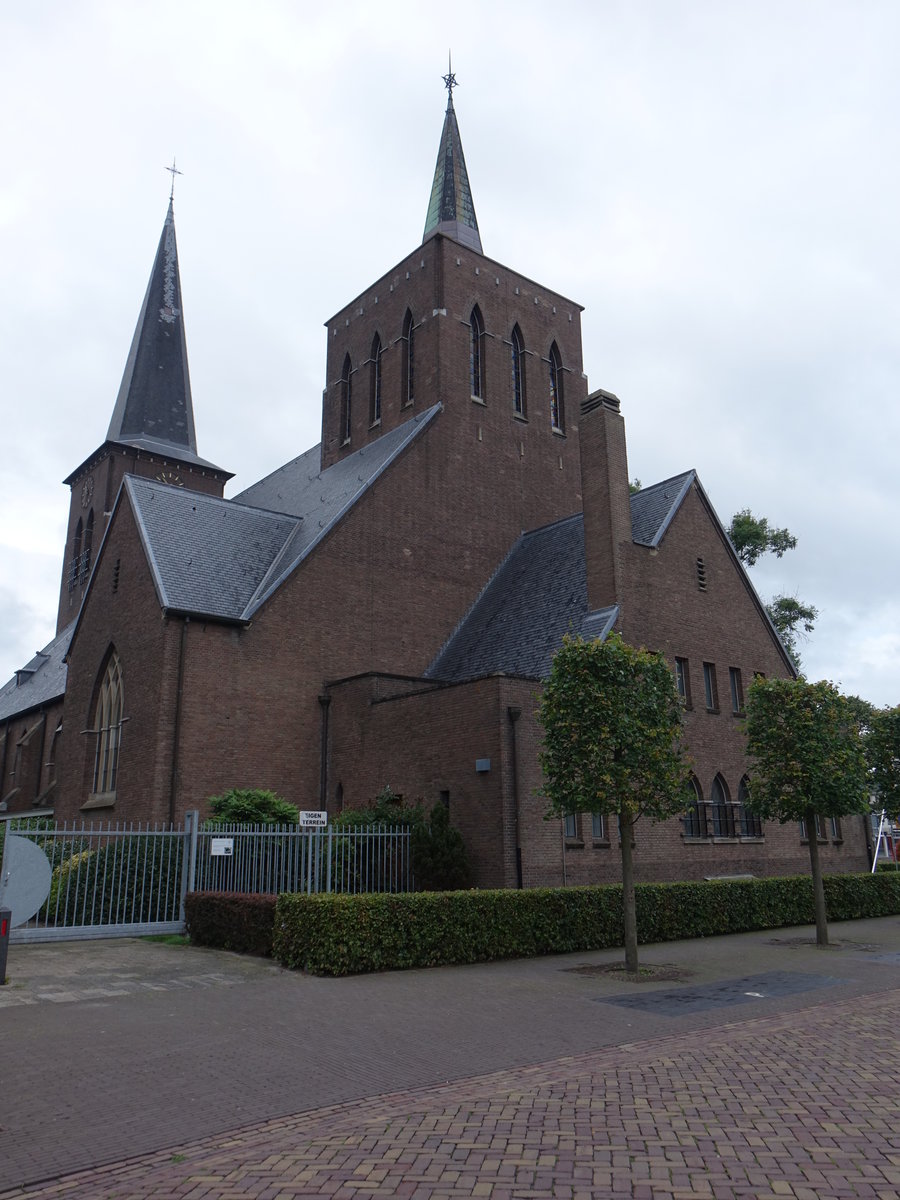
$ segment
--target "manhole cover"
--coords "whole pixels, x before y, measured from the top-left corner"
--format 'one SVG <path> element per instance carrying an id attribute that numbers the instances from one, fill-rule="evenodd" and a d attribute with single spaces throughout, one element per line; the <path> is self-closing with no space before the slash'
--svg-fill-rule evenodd
<path id="1" fill-rule="evenodd" d="M 752 1000 L 791 996 L 811 990 L 834 985 L 840 981 L 831 977 L 791 972 L 771 972 L 697 987 L 613 997 L 595 997 L 596 1002 L 613 1004 L 634 1009 L 675 1015 L 743 1004 Z"/>

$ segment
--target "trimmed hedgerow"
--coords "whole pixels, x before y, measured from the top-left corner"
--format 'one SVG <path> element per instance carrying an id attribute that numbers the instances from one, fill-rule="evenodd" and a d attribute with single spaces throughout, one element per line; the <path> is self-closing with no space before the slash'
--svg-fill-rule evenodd
<path id="1" fill-rule="evenodd" d="M 285 965 L 328 976 L 613 948 L 623 943 L 621 887 L 611 885 L 595 887 L 370 895 L 324 895 L 284 894 L 277 898 L 272 954 Z M 812 885 L 808 876 L 782 878 L 637 885 L 638 940 L 645 943 L 808 924 L 814 920 Z M 900 875 L 827 876 L 825 882 L 829 919 L 835 921 L 900 914 Z"/>
<path id="2" fill-rule="evenodd" d="M 255 895 L 214 892 L 188 893 L 185 898 L 186 924 L 192 943 L 256 955 L 271 956 L 276 903 L 276 895 Z"/>

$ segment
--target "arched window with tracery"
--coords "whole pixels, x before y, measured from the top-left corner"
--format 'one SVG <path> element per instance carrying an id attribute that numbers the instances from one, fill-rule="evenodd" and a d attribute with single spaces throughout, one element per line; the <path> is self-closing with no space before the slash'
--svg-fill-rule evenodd
<path id="1" fill-rule="evenodd" d="M 713 826 L 713 833 L 715 837 L 732 838 L 736 837 L 735 820 L 735 807 L 731 804 L 726 782 L 721 775 L 717 774 L 714 779 L 711 791 L 711 802 Z"/>
<path id="2" fill-rule="evenodd" d="M 708 837 L 705 806 L 703 802 L 703 796 L 699 782 L 695 776 L 691 775 L 689 781 L 689 805 L 685 812 L 683 820 L 685 838 L 699 839 Z"/>
<path id="3" fill-rule="evenodd" d="M 401 404 L 405 406 L 413 404 L 414 400 L 415 378 L 415 366 L 414 339 L 415 327 L 411 311 L 407 309 L 403 322 L 402 343 Z"/>
<path id="4" fill-rule="evenodd" d="M 341 377 L 341 437 L 342 443 L 348 442 L 351 436 L 352 404 L 352 368 L 350 356 L 346 353 L 343 365 Z"/>
<path id="5" fill-rule="evenodd" d="M 95 712 L 94 727 L 97 738 L 92 792 L 96 794 L 114 794 L 116 789 L 123 716 L 123 682 L 119 657 L 113 649 L 109 656 L 99 691 Z"/>
<path id="6" fill-rule="evenodd" d="M 382 357 L 383 348 L 380 336 L 376 333 L 373 339 L 370 357 L 370 424 L 375 424 L 381 421 Z"/>
<path id="7" fill-rule="evenodd" d="M 565 428 L 563 373 L 561 358 L 555 341 L 550 347 L 549 358 L 549 383 L 551 428 L 562 433 Z"/>
<path id="8" fill-rule="evenodd" d="M 485 400 L 484 369 L 484 346 L 485 340 L 484 323 L 478 305 L 475 305 L 470 315 L 470 377 L 471 397 Z"/>
<path id="9" fill-rule="evenodd" d="M 520 328 L 517 323 L 513 328 L 511 336 L 511 377 L 514 413 L 522 417 L 526 417 L 525 376 L 525 359 L 524 344 Z"/>
<path id="10" fill-rule="evenodd" d="M 79 579 L 83 536 L 83 523 L 80 517 L 76 525 L 73 538 L 72 555 L 69 572 L 69 576 L 68 587 L 70 592 L 74 589 Z"/>

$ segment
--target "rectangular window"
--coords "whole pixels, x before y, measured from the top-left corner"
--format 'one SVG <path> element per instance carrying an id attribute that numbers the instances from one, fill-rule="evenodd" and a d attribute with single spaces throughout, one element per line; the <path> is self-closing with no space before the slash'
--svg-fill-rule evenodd
<path id="1" fill-rule="evenodd" d="M 817 840 L 823 841 L 827 839 L 826 823 L 824 817 L 817 813 L 815 819 Z M 808 838 L 807 822 L 802 819 L 800 825 L 801 838 L 805 840 Z"/>
<path id="2" fill-rule="evenodd" d="M 566 839 L 577 839 L 578 835 L 577 824 L 577 814 L 566 814 L 564 818 L 564 831 Z"/>
<path id="3" fill-rule="evenodd" d="M 730 667 L 729 672 L 732 712 L 737 715 L 743 714 L 744 710 L 744 704 L 741 672 L 739 668 L 734 667 Z"/>
<path id="4" fill-rule="evenodd" d="M 840 819 L 836 817 L 830 817 L 831 836 L 834 841 L 842 841 L 842 834 L 841 830 Z"/>
<path id="5" fill-rule="evenodd" d="M 703 666 L 705 697 L 706 709 L 711 712 L 718 712 L 718 701 L 716 679 L 716 669 L 714 663 L 704 662 Z"/>
<path id="6" fill-rule="evenodd" d="M 592 814 L 592 836 L 594 840 L 606 840 L 607 837 L 606 830 L 605 814 L 596 812 Z"/>
<path id="7" fill-rule="evenodd" d="M 676 657 L 675 662 L 675 675 L 676 689 L 686 709 L 691 709 L 691 695 L 690 686 L 689 663 L 687 658 L 680 657 Z"/>

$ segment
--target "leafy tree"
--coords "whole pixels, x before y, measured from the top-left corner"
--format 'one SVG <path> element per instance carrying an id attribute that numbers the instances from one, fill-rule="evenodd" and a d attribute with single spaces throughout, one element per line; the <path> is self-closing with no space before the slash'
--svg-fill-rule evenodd
<path id="1" fill-rule="evenodd" d="M 770 528 L 767 518 L 756 518 L 749 509 L 744 509 L 734 515 L 728 530 L 729 537 L 742 563 L 751 568 L 763 554 L 772 552 L 780 559 L 787 550 L 796 548 L 797 538 L 786 528 Z"/>
<path id="2" fill-rule="evenodd" d="M 797 546 L 797 538 L 786 528 L 771 528 L 766 517 L 755 517 L 749 508 L 734 514 L 728 530 L 728 535 L 741 562 L 748 568 L 753 567 L 762 555 L 772 553 L 778 558 Z M 819 614 L 817 609 L 800 601 L 797 597 L 781 594 L 775 596 L 765 607 L 770 618 L 796 668 L 800 668 L 797 639 L 811 634 Z"/>
<path id="3" fill-rule="evenodd" d="M 867 758 L 871 773 L 871 779 L 879 807 L 884 809 L 890 817 L 896 819 L 900 813 L 900 704 L 896 707 L 872 710 L 869 728 L 865 741 Z"/>
<path id="4" fill-rule="evenodd" d="M 748 804 L 760 817 L 781 822 L 803 821 L 806 827 L 814 894 L 817 943 L 825 946 L 828 941 L 827 920 L 815 816 L 835 817 L 868 812 L 867 766 L 860 729 L 860 712 L 853 699 L 842 696 L 830 682 L 811 683 L 803 679 L 756 678 L 748 689 L 746 727 L 751 768 Z"/>
<path id="5" fill-rule="evenodd" d="M 231 789 L 222 795 L 209 797 L 208 804 L 212 817 L 205 823 L 211 828 L 218 825 L 237 824 L 286 825 L 299 823 L 298 808 L 270 790 L 258 789 Z"/>
<path id="6" fill-rule="evenodd" d="M 682 711 L 671 670 L 662 655 L 629 646 L 615 633 L 602 642 L 567 637 L 555 657 L 541 697 L 538 716 L 545 732 L 540 760 L 545 775 L 544 792 L 549 804 L 548 817 L 582 812 L 618 816 L 621 847 L 626 970 L 636 972 L 638 963 L 632 838 L 634 822 L 643 814 L 657 821 L 682 813 L 688 807 L 687 773 L 680 742 Z"/>
<path id="7" fill-rule="evenodd" d="M 633 480 L 629 481 L 629 494 L 632 495 L 642 491 L 642 484 L 640 478 L 636 477 Z"/>
<path id="8" fill-rule="evenodd" d="M 815 621 L 819 614 L 815 607 L 803 603 L 796 597 L 785 595 L 777 595 L 765 606 L 770 618 L 795 666 L 799 669 L 800 661 L 796 639 L 800 636 L 806 637 L 813 631 Z"/>

